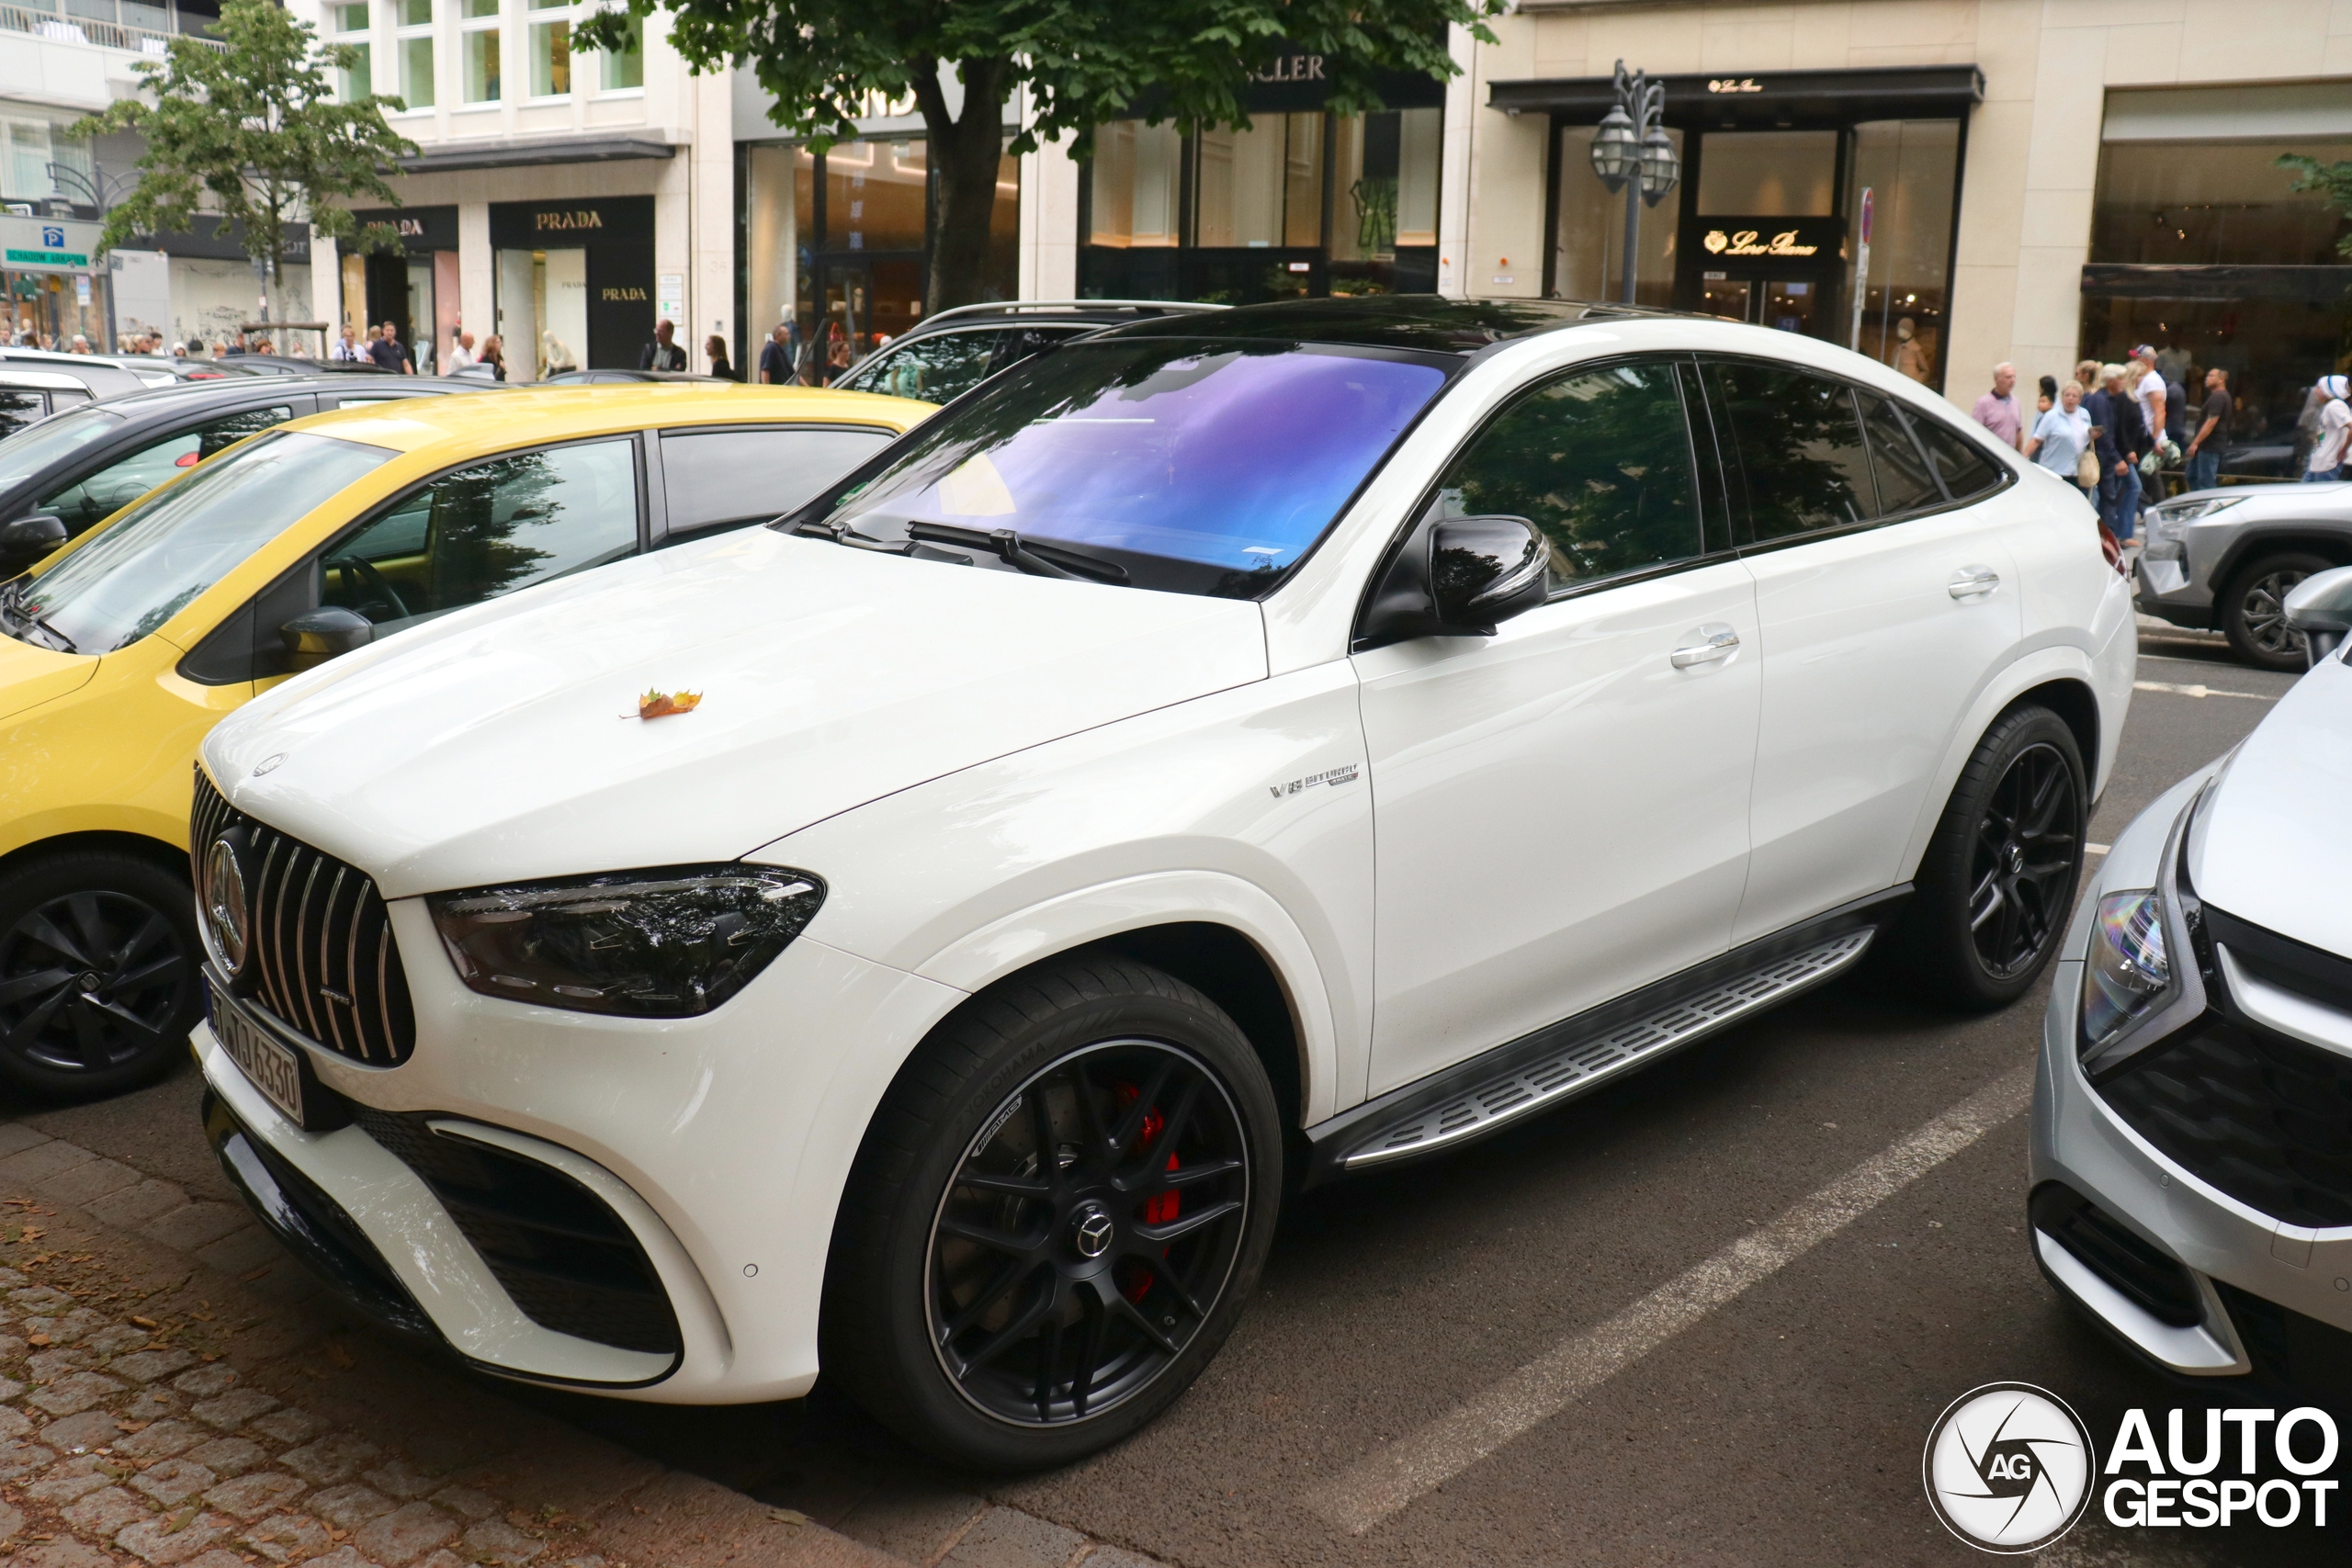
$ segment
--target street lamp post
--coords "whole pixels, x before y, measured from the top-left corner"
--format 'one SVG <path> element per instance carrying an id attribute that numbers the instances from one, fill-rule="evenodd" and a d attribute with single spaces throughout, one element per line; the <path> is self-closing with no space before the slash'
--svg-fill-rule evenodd
<path id="1" fill-rule="evenodd" d="M 1622 298 L 1629 305 L 1635 300 L 1636 260 L 1641 205 L 1654 206 L 1675 187 L 1679 176 L 1679 161 L 1663 125 L 1664 84 L 1651 82 L 1645 72 L 1628 73 L 1621 58 L 1615 64 L 1615 104 L 1600 123 L 1590 148 L 1590 160 L 1595 172 L 1611 192 L 1627 191 Z"/>

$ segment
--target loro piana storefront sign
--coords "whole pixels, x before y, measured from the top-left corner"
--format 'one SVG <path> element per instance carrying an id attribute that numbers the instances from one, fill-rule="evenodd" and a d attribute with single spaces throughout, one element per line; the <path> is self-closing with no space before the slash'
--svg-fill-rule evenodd
<path id="1" fill-rule="evenodd" d="M 1844 224 L 1837 219 L 1764 218 L 1706 219 L 1702 227 L 1701 244 L 1710 258 L 1728 260 L 1836 260 L 1841 254 Z"/>

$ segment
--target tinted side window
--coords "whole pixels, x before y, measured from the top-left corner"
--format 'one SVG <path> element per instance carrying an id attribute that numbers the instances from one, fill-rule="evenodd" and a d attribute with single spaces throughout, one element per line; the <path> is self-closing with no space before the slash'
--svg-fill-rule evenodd
<path id="1" fill-rule="evenodd" d="M 1905 413 L 1891 402 L 1866 392 L 1860 393 L 1883 514 L 1896 514 L 1941 504 L 1944 495 L 1911 434 Z"/>
<path id="2" fill-rule="evenodd" d="M 48 410 L 42 395 L 38 391 L 0 390 L 0 439 L 45 417 Z"/>
<path id="3" fill-rule="evenodd" d="M 633 554 L 639 544 L 639 513 L 633 442 L 616 439 L 503 457 L 445 476 L 407 497 L 356 535 L 330 547 L 323 558 L 322 603 L 350 608 L 389 629 Z"/>
<path id="4" fill-rule="evenodd" d="M 887 431 L 780 427 L 762 430 L 667 433 L 661 439 L 670 536 L 765 520 L 795 509 L 893 438 Z"/>
<path id="5" fill-rule="evenodd" d="M 1785 367 L 1725 361 L 1709 367 L 1709 378 L 1729 427 L 1736 485 L 1743 485 L 1754 539 L 1760 543 L 1867 520 L 1878 512 L 1867 457 L 1849 389 L 1843 383 Z"/>
<path id="6" fill-rule="evenodd" d="M 1914 425 L 1949 493 L 1955 501 L 1969 500 L 1999 485 L 2003 472 L 1997 464 L 1975 447 L 1973 443 L 1928 418 L 1915 417 Z"/>
<path id="7" fill-rule="evenodd" d="M 74 533 L 105 518 L 158 485 L 245 436 L 290 420 L 295 414 L 291 406 L 281 405 L 241 412 L 154 441 L 43 500 L 40 505 L 62 518 Z"/>
<path id="8" fill-rule="evenodd" d="M 1671 363 L 1652 361 L 1572 372 L 1536 388 L 1505 409 L 1452 461 L 1432 508 L 1437 516 L 1506 514 L 1527 518 L 1550 536 L 1555 581 L 1568 584 L 1699 556 L 1703 547 L 1692 482 L 1689 434 Z"/>

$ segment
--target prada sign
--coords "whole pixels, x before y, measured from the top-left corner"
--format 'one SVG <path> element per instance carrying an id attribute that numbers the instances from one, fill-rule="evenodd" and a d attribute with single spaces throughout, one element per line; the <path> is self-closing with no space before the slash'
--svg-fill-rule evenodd
<path id="1" fill-rule="evenodd" d="M 1700 220 L 1700 243 L 1710 261 L 1785 261 L 1802 263 L 1834 262 L 1841 256 L 1844 236 L 1844 221 L 1832 218 L 1707 218 Z"/>

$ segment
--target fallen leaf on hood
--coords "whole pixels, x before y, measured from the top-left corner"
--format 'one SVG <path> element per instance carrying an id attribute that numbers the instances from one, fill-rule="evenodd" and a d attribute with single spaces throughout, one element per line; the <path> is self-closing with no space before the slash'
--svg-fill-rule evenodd
<path id="1" fill-rule="evenodd" d="M 681 690 L 673 694 L 650 689 L 639 698 L 638 716 L 640 719 L 650 719 L 669 715 L 691 712 L 698 705 L 703 694 Z"/>

